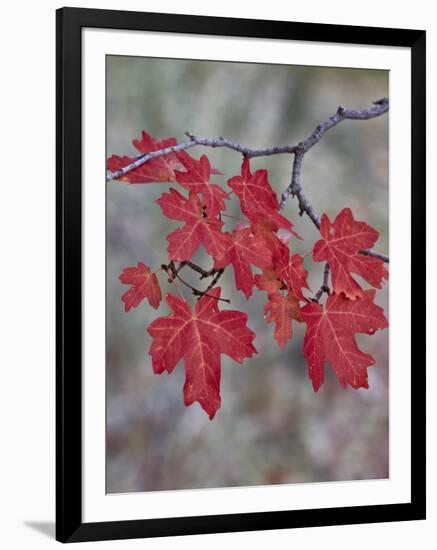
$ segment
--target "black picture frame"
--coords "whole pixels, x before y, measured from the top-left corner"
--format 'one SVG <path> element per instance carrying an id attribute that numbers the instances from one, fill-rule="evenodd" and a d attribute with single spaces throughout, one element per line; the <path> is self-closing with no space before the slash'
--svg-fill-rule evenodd
<path id="1" fill-rule="evenodd" d="M 196 534 L 349 524 L 386 522 L 425 519 L 426 510 L 425 445 L 426 410 L 425 405 L 425 215 L 425 68 L 426 32 L 421 30 L 414 30 L 287 22 L 88 9 L 62 8 L 56 13 L 57 113 L 57 309 L 56 453 L 56 539 L 62 542 L 71 542 Z M 412 79 L 411 99 L 412 157 L 411 171 L 412 193 L 412 289 L 420 289 L 421 300 L 412 300 L 412 319 L 411 396 L 412 400 L 411 435 L 411 503 L 218 515 L 88 523 L 82 522 L 82 372 L 82 286 L 81 282 L 82 264 L 81 113 L 81 83 L 82 55 L 81 32 L 84 27 L 244 37 L 389 46 L 410 48 Z"/>

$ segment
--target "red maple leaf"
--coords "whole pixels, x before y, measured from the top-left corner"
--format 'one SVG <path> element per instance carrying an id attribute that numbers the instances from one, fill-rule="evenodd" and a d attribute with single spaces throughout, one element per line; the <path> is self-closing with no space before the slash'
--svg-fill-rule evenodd
<path id="1" fill-rule="evenodd" d="M 284 217 L 278 213 L 279 203 L 275 194 L 268 181 L 268 175 L 267 170 L 263 169 L 257 170 L 252 174 L 250 171 L 250 162 L 248 158 L 244 158 L 241 169 L 241 175 L 230 178 L 227 183 L 240 199 L 241 210 L 252 223 L 258 223 L 268 219 L 270 223 L 275 229 L 284 228 L 291 230 L 292 224 Z"/>
<path id="2" fill-rule="evenodd" d="M 210 296 L 204 295 L 196 304 L 194 312 L 186 301 L 172 295 L 167 295 L 166 299 L 172 311 L 170 315 L 156 319 L 147 329 L 153 340 L 149 353 L 152 358 L 153 369 L 156 375 L 165 372 L 171 373 L 181 359 L 184 359 L 186 377 L 184 387 L 184 402 L 187 407 L 197 400 L 212 420 L 220 405 L 220 379 L 221 371 L 220 354 L 225 354 L 240 363 L 257 352 L 252 343 L 255 335 L 246 325 L 248 315 L 234 310 L 219 311 L 217 299 L 220 295 L 220 286 L 210 290 Z"/>
<path id="3" fill-rule="evenodd" d="M 176 190 L 171 188 L 168 193 L 164 193 L 156 202 L 160 205 L 165 216 L 171 219 L 185 221 L 185 225 L 177 229 L 166 237 L 169 243 L 168 250 L 170 259 L 178 261 L 190 260 L 202 244 L 208 253 L 215 258 L 221 257 L 229 245 L 230 235 L 220 231 L 224 223 L 216 217 L 208 217 L 197 194 L 191 191 L 187 199 Z"/>
<path id="4" fill-rule="evenodd" d="M 261 237 L 253 235 L 250 228 L 245 227 L 234 230 L 228 245 L 222 256 L 216 259 L 215 264 L 215 268 L 223 268 L 230 264 L 233 266 L 236 288 L 243 291 L 247 299 L 252 295 L 253 279 L 251 264 L 260 268 L 267 268 L 271 263 L 271 253 L 265 246 L 265 241 Z"/>
<path id="5" fill-rule="evenodd" d="M 303 257 L 298 254 L 293 254 L 288 261 L 283 267 L 279 269 L 278 274 L 279 278 L 285 282 L 290 293 L 292 294 L 300 300 L 305 300 L 302 290 L 304 288 L 309 289 L 307 281 L 308 272 L 303 265 Z"/>
<path id="6" fill-rule="evenodd" d="M 384 262 L 380 259 L 360 254 L 360 250 L 373 247 L 379 235 L 377 231 L 364 222 L 356 221 L 349 208 L 345 208 L 338 215 L 332 225 L 326 214 L 322 215 L 320 231 L 323 239 L 316 242 L 313 251 L 313 259 L 318 262 L 325 261 L 329 263 L 333 288 L 335 293 L 343 292 L 347 297 L 353 300 L 363 295 L 363 290 L 350 273 L 356 273 L 376 288 L 380 288 L 383 280 L 388 278 L 388 273 L 384 266 Z"/>
<path id="7" fill-rule="evenodd" d="M 287 264 L 289 257 L 289 249 L 282 239 L 278 237 L 274 229 L 267 219 L 251 225 L 251 229 L 254 236 L 263 240 L 266 248 L 271 252 L 272 260 L 272 266 L 279 270 Z"/>
<path id="8" fill-rule="evenodd" d="M 308 288 L 307 279 L 308 272 L 303 265 L 303 257 L 296 253 L 290 258 L 289 248 L 282 239 L 277 236 L 271 229 L 268 223 L 260 223 L 252 226 L 252 230 L 255 236 L 263 240 L 266 249 L 271 252 L 272 261 L 270 266 L 263 270 L 262 274 L 255 276 L 254 281 L 258 289 L 265 291 L 269 294 L 277 292 L 286 286 L 290 292 L 300 300 L 305 300 L 302 291 L 303 288 Z"/>
<path id="9" fill-rule="evenodd" d="M 153 159 L 151 159 L 117 179 L 119 181 L 138 184 L 141 183 L 153 183 L 175 181 L 175 168 L 180 166 L 178 159 L 174 153 L 170 153 Z M 176 139 L 172 137 L 161 141 L 155 139 L 143 130 L 141 140 L 133 139 L 133 144 L 138 151 L 143 155 L 151 152 L 160 150 L 177 144 Z M 135 161 L 135 157 L 112 155 L 107 161 L 107 167 L 111 172 L 115 172 L 120 169 L 125 167 Z"/>
<path id="10" fill-rule="evenodd" d="M 140 261 L 136 267 L 125 267 L 119 277 L 119 280 L 124 284 L 129 284 L 133 286 L 122 295 L 122 300 L 125 305 L 125 311 L 127 312 L 131 309 L 137 307 L 143 299 L 147 299 L 149 303 L 154 309 L 158 308 L 162 298 L 161 290 L 155 273 L 151 273 L 150 268 Z"/>
<path id="11" fill-rule="evenodd" d="M 301 322 L 301 316 L 299 303 L 297 298 L 290 294 L 284 296 L 280 293 L 276 293 L 269 296 L 269 301 L 265 304 L 264 311 L 264 317 L 267 322 L 275 321 L 275 329 L 274 336 L 280 347 L 283 348 L 292 335 L 292 327 L 291 325 L 292 319 Z"/>
<path id="12" fill-rule="evenodd" d="M 279 277 L 279 273 L 277 269 L 273 267 L 267 267 L 269 268 L 263 269 L 262 274 L 257 274 L 254 278 L 254 282 L 256 286 L 259 290 L 267 292 L 268 296 L 278 293 L 282 288 L 285 288 L 282 282 Z"/>
<path id="13" fill-rule="evenodd" d="M 206 155 L 202 155 L 200 160 L 195 160 L 184 151 L 177 152 L 177 157 L 186 170 L 185 172 L 177 171 L 175 173 L 177 182 L 190 191 L 202 194 L 203 202 L 206 208 L 206 213 L 211 217 L 217 214 L 221 211 L 225 210 L 226 206 L 224 200 L 228 198 L 228 195 L 219 185 L 209 182 L 212 173 L 220 173 L 219 171 L 213 170 Z"/>
<path id="14" fill-rule="evenodd" d="M 374 303 L 375 290 L 365 290 L 361 298 L 354 300 L 349 300 L 342 294 L 332 294 L 328 298 L 325 308 L 318 303 L 312 302 L 304 306 L 301 311 L 303 320 L 307 325 L 303 350 L 309 366 L 309 375 L 315 392 L 319 389 L 324 379 L 324 363 L 329 361 L 341 385 L 345 387 L 349 384 L 355 388 L 368 388 L 368 379 L 367 368 L 375 363 L 374 357 L 362 352 L 358 347 L 354 337 L 355 333 L 375 334 L 376 330 L 386 328 L 388 323 L 383 313 L 383 309 Z"/>

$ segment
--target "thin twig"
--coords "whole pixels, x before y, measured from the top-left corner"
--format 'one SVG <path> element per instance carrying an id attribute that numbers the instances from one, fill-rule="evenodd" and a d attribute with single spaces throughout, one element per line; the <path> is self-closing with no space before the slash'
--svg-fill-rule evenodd
<path id="1" fill-rule="evenodd" d="M 214 277 L 209 285 L 205 290 L 204 292 L 207 293 L 215 286 L 222 275 L 224 271 L 224 268 L 218 269 Z"/>
<path id="2" fill-rule="evenodd" d="M 219 271 L 215 268 L 211 268 L 211 269 L 205 272 L 200 278 L 201 279 L 210 277 L 216 274 Z"/>
<path id="3" fill-rule="evenodd" d="M 374 257 L 380 259 L 386 263 L 389 263 L 389 256 L 385 255 L 381 253 L 376 252 L 370 249 L 364 249 L 360 251 L 361 254 Z"/>
<path id="4" fill-rule="evenodd" d="M 224 270 L 222 268 L 216 272 L 218 274 L 214 278 L 212 282 L 205 291 L 196 288 L 180 277 L 179 273 L 180 269 L 187 265 L 192 263 L 190 262 L 182 262 L 177 268 L 172 260 L 168 265 L 162 264 L 161 268 L 167 272 L 169 276 L 169 282 L 173 282 L 175 278 L 179 280 L 184 285 L 191 289 L 192 293 L 199 298 L 203 296 L 207 296 L 230 304 L 231 303 L 230 299 L 218 297 L 210 294 L 208 292 L 216 283 Z M 191 265 L 198 267 L 195 263 Z"/>
<path id="5" fill-rule="evenodd" d="M 214 148 L 223 147 L 239 152 L 246 157 L 250 158 L 280 154 L 290 154 L 295 152 L 296 146 L 291 145 L 277 146 L 261 149 L 253 149 L 248 147 L 231 141 L 223 137 L 215 138 L 209 138 L 197 136 L 190 132 L 184 132 L 189 137 L 191 141 L 198 145 L 206 146 Z"/>
<path id="6" fill-rule="evenodd" d="M 314 302 L 318 302 L 324 293 L 330 294 L 330 289 L 328 285 L 329 273 L 330 270 L 328 262 L 327 264 L 326 262 L 325 266 L 324 270 L 323 283 L 322 285 L 316 294 L 314 298 Z"/>
<path id="7" fill-rule="evenodd" d="M 218 269 L 214 268 L 214 267 L 209 270 L 204 269 L 198 265 L 190 261 L 181 261 L 177 269 L 178 273 L 182 268 L 186 267 L 185 266 L 190 268 L 194 271 L 195 271 L 201 275 L 200 279 L 202 279 L 210 277 L 216 274 L 218 270 Z"/>

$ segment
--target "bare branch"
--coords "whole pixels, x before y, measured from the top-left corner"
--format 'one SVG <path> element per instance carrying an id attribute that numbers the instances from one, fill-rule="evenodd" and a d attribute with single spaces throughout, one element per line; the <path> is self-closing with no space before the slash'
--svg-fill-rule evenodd
<path id="1" fill-rule="evenodd" d="M 212 139 L 203 137 L 196 136 L 190 132 L 186 132 L 187 136 L 198 145 L 208 146 L 213 148 L 224 147 L 238 152 L 246 157 L 250 158 L 280 154 L 290 154 L 295 152 L 297 146 L 284 145 L 286 146 L 278 146 L 262 149 L 253 149 L 231 141 L 222 137 Z"/>
<path id="2" fill-rule="evenodd" d="M 346 109 L 342 106 L 338 107 L 337 112 L 325 121 L 318 125 L 312 134 L 304 141 L 297 146 L 294 156 L 291 181 L 286 190 L 282 193 L 279 210 L 283 209 L 289 196 L 296 196 L 299 204 L 300 215 L 307 214 L 313 222 L 316 227 L 320 230 L 320 218 L 307 198 L 303 191 L 301 183 L 301 176 L 303 160 L 305 155 L 314 145 L 318 143 L 325 133 L 343 120 L 368 120 L 380 116 L 388 111 L 389 107 L 389 102 L 388 98 L 384 98 L 375 102 L 373 106 L 367 109 L 359 110 Z M 388 263 L 389 259 L 388 256 L 367 249 L 360 252 L 363 254 L 376 257 Z"/>
<path id="3" fill-rule="evenodd" d="M 282 194 L 281 198 L 280 209 L 284 207 L 286 201 L 290 195 L 297 196 L 301 210 L 306 212 L 317 226 L 321 226 L 319 218 L 307 210 L 309 203 L 301 190 L 300 179 L 303 157 L 311 148 L 319 142 L 326 132 L 344 120 L 366 120 L 376 118 L 387 112 L 389 108 L 389 98 L 384 98 L 374 102 L 373 106 L 367 109 L 357 110 L 347 109 L 339 105 L 336 113 L 323 122 L 318 125 L 311 135 L 297 146 L 294 152 L 295 156 L 293 165 L 292 178 L 289 186 Z"/>
<path id="4" fill-rule="evenodd" d="M 286 190 L 282 193 L 279 208 L 279 210 L 282 210 L 289 196 L 297 196 L 299 205 L 300 215 L 307 214 L 319 230 L 320 228 L 320 219 L 304 193 L 300 181 L 300 177 L 302 168 L 302 164 L 305 153 L 305 151 L 298 150 L 295 154 L 293 165 L 291 183 Z"/>
<path id="5" fill-rule="evenodd" d="M 296 153 L 302 153 L 303 155 L 310 150 L 313 146 L 319 142 L 326 132 L 344 120 L 369 120 L 380 116 L 389 110 L 389 98 L 383 98 L 373 103 L 372 107 L 366 109 L 358 110 L 349 109 L 339 106 L 336 113 L 323 122 L 319 124 L 310 136 L 296 147 Z"/>

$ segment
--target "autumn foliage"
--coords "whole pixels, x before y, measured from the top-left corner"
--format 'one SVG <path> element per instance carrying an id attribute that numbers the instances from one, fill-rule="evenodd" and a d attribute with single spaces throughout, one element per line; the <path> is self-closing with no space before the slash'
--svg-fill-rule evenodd
<path id="1" fill-rule="evenodd" d="M 329 266 L 330 286 L 317 294 L 309 288 L 304 261 L 311 261 L 310 253 L 303 257 L 292 249 L 299 236 L 290 221 L 279 212 L 279 201 L 269 182 L 267 170 L 262 169 L 252 172 L 249 158 L 243 157 L 240 173 L 230 178 L 225 189 L 214 180 L 222 173 L 211 166 L 206 154 L 196 160 L 184 150 L 173 151 L 177 139 L 170 138 L 159 141 L 143 131 L 141 139 L 132 142 L 141 155 L 168 148 L 167 152 L 136 167 L 119 177 L 120 181 L 133 184 L 174 183 L 156 201 L 165 217 L 181 224 L 167 235 L 167 251 L 161 265 L 150 267 L 139 261 L 137 266 L 126 267 L 119 276 L 121 283 L 131 286 L 122 296 L 126 312 L 146 301 L 157 310 L 163 297 L 157 276 L 172 284 L 174 291 L 165 295 L 170 313 L 155 320 L 146 328 L 152 339 L 150 353 L 154 373 L 172 372 L 182 358 L 185 366 L 184 402 L 187 406 L 197 401 L 212 420 L 220 406 L 221 353 L 240 363 L 257 353 L 254 346 L 255 334 L 248 326 L 247 314 L 221 305 L 230 301 L 222 297 L 218 281 L 224 270 L 232 267 L 236 288 L 249 300 L 255 287 L 266 294 L 264 320 L 274 324 L 274 338 L 282 349 L 292 337 L 294 323 L 303 323 L 307 326 L 302 349 L 315 392 L 324 381 L 324 364 L 329 362 L 342 387 L 368 388 L 367 368 L 375 363 L 374 358 L 359 349 L 355 339 L 357 333 L 372 334 L 389 326 L 382 309 L 374 303 L 375 292 L 389 276 L 382 260 L 362 253 L 374 245 L 380 234 L 365 222 L 355 220 L 350 208 L 343 208 L 332 223 L 326 214 L 321 217 L 320 238 L 313 246 L 311 255 L 314 262 L 323 262 Z M 225 231 L 223 219 L 229 201 L 238 199 L 245 222 L 236 222 L 232 232 Z M 186 284 L 180 276 L 182 269 L 192 269 L 208 282 L 202 290 Z M 108 170 L 114 172 L 134 162 L 134 157 L 112 155 L 107 161 Z M 190 262 L 201 246 L 211 258 L 211 266 L 207 269 Z M 183 297 L 180 282 L 189 287 L 194 297 L 192 304 Z M 356 278 L 356 274 L 373 288 L 364 290 Z M 325 304 L 320 302 L 326 292 Z"/>

